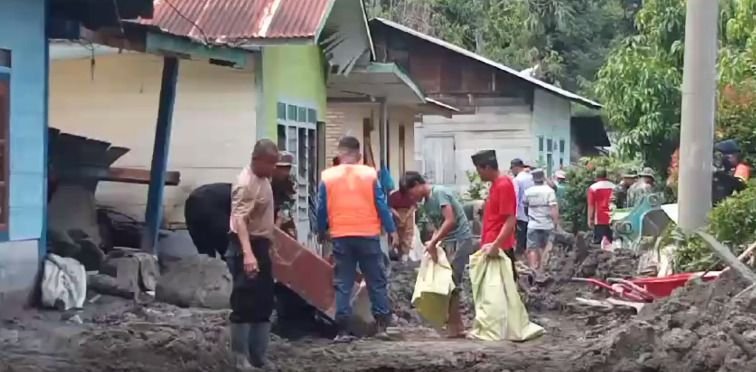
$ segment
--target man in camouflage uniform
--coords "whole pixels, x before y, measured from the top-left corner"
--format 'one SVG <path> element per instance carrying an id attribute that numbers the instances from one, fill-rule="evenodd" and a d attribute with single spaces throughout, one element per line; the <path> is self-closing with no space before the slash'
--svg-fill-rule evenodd
<path id="1" fill-rule="evenodd" d="M 655 185 L 655 178 L 653 170 L 650 168 L 645 168 L 637 175 L 641 178 L 629 188 L 627 194 L 627 207 L 632 208 L 636 207 L 646 195 L 654 193 Z"/>
<path id="2" fill-rule="evenodd" d="M 631 187 L 636 183 L 638 176 L 635 172 L 630 171 L 623 173 L 622 180 L 615 188 L 612 195 L 612 203 L 615 209 L 623 209 L 629 207 L 628 200 L 628 192 Z"/>
<path id="3" fill-rule="evenodd" d="M 294 158 L 292 154 L 287 152 L 281 152 L 271 181 L 274 197 L 274 205 L 276 226 L 295 239 L 297 239 L 297 235 L 296 226 L 294 220 L 295 207 L 296 181 L 293 175 L 291 175 L 291 169 L 293 164 Z"/>

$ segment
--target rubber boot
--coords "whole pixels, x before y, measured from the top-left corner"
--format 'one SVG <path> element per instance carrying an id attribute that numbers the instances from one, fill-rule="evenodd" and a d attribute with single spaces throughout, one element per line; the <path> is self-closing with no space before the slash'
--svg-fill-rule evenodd
<path id="1" fill-rule="evenodd" d="M 250 328 L 250 324 L 240 323 L 230 323 L 230 329 L 231 341 L 232 361 L 238 371 L 251 371 L 255 368 L 250 364 L 249 357 L 249 353 L 248 336 Z"/>
<path id="2" fill-rule="evenodd" d="M 391 315 L 384 316 L 375 316 L 376 328 L 375 338 L 386 341 L 391 339 L 387 331 L 391 320 Z"/>
<path id="3" fill-rule="evenodd" d="M 264 323 L 254 323 L 250 324 L 248 335 L 249 359 L 251 365 L 257 368 L 265 368 L 270 366 L 267 360 L 267 351 L 270 339 L 271 329 L 271 322 L 266 322 Z"/>

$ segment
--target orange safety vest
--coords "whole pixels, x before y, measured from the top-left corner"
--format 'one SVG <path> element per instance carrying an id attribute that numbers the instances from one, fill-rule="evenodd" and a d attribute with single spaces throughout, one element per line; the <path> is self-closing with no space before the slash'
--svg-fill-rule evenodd
<path id="1" fill-rule="evenodd" d="M 334 238 L 345 237 L 364 237 L 379 236 L 381 232 L 381 223 L 375 203 L 375 191 L 377 176 L 375 169 L 365 165 L 357 164 L 343 164 L 326 169 L 322 173 L 322 180 L 326 188 L 327 204 L 327 211 L 329 224 L 330 236 Z"/>

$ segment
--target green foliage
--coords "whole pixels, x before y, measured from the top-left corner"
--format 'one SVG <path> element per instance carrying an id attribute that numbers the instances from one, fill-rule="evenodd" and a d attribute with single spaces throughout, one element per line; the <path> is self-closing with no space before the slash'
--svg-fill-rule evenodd
<path id="1" fill-rule="evenodd" d="M 717 119 L 717 137 L 720 139 L 735 139 L 741 148 L 744 159 L 748 164 L 756 165 L 756 79 L 739 83 L 725 88 L 720 95 Z"/>
<path id="2" fill-rule="evenodd" d="M 596 180 L 595 173 L 597 168 L 601 168 L 606 169 L 610 180 L 613 182 L 619 182 L 623 173 L 628 170 L 637 170 L 641 168 L 641 164 L 637 162 L 628 162 L 616 157 L 597 157 L 593 158 L 583 158 L 575 165 L 567 169 L 567 186 L 565 194 L 565 200 L 560 207 L 561 219 L 567 223 L 566 229 L 573 232 L 583 231 L 587 230 L 587 190 Z"/>
<path id="3" fill-rule="evenodd" d="M 469 185 L 467 190 L 464 195 L 464 201 L 480 200 L 484 200 L 488 197 L 489 183 L 482 181 L 479 175 L 476 171 L 466 171 L 466 175 L 469 181 Z"/>
<path id="4" fill-rule="evenodd" d="M 671 154 L 678 145 L 680 124 L 681 94 L 685 16 L 685 0 L 646 0 L 635 18 L 638 34 L 628 38 L 612 52 L 598 74 L 598 79 L 594 87 L 597 96 L 605 105 L 605 112 L 611 124 L 621 135 L 618 145 L 621 153 L 627 156 L 640 156 L 644 161 L 662 174 L 666 173 Z M 724 86 L 756 77 L 756 16 L 756 0 L 721 0 L 721 38 L 719 56 L 719 82 Z M 741 132 L 736 138 L 747 139 Z"/>
<path id="5" fill-rule="evenodd" d="M 612 126 L 622 134 L 617 144 L 622 155 L 631 156 L 641 154 L 644 161 L 657 170 L 663 170 L 678 142 L 681 98 L 679 88 L 682 82 L 683 40 L 685 12 L 684 2 L 680 0 L 647 0 L 637 15 L 636 22 L 639 34 L 629 38 L 609 56 L 607 62 L 599 71 L 595 91 L 605 106 L 605 112 Z"/>
<path id="6" fill-rule="evenodd" d="M 744 191 L 726 199 L 713 209 L 710 215 L 710 224 L 707 229 L 715 238 L 732 249 L 736 255 L 741 253 L 747 245 L 756 241 L 756 182 L 751 182 L 750 186 Z M 686 272 L 707 270 L 721 265 L 709 246 L 697 236 L 686 236 L 677 230 L 672 236 L 678 245 L 675 255 L 675 264 L 676 270 Z"/>
<path id="7" fill-rule="evenodd" d="M 535 67 L 534 75 L 540 79 L 574 90 L 589 86 L 615 42 L 634 32 L 633 17 L 642 0 L 422 0 L 367 0 L 371 15 L 384 17 L 461 46 L 509 66 L 520 70 Z"/>

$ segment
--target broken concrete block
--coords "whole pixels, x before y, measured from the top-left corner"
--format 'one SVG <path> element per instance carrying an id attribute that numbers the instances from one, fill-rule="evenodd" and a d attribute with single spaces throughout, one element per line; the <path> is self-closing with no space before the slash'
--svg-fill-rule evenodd
<path id="1" fill-rule="evenodd" d="M 214 309 L 225 309 L 229 307 L 229 300 L 232 287 L 232 278 L 223 260 L 202 255 L 198 255 L 181 259 L 166 266 L 158 281 L 156 292 L 156 300 L 183 307 L 198 307 Z"/>

